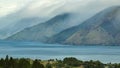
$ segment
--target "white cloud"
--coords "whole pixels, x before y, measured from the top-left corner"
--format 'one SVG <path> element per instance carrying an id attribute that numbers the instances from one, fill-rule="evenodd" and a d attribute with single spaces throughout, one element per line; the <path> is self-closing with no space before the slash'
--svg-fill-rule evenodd
<path id="1" fill-rule="evenodd" d="M 71 12 L 75 11 L 79 9 L 79 11 L 85 12 L 84 11 L 84 10 L 86 11 L 88 9 L 92 9 L 90 10 L 94 9 L 95 10 L 96 8 L 96 12 L 98 10 L 102 10 L 104 8 L 114 5 L 120 5 L 120 0 L 0 0 L 0 11 L 1 9 L 0 14 L 0 16 L 3 16 L 9 14 L 18 10 L 22 7 L 29 3 L 29 7 L 28 5 L 27 7 L 23 13 L 24 14 L 28 15 L 29 16 L 33 16 L 37 15 L 41 13 L 41 16 L 46 16 L 52 13 L 55 13 L 56 15 L 55 11 L 58 10 L 56 11 L 60 13 L 63 12 Z M 30 11 L 32 12 L 29 12 Z"/>
<path id="2" fill-rule="evenodd" d="M 15 4 L 10 4 L 12 5 L 7 5 L 3 7 L 3 6 L 0 5 L 1 6 L 0 9 L 0 15 L 3 16 L 13 12 L 16 11 L 18 6 Z"/>
<path id="3" fill-rule="evenodd" d="M 7 15 L 11 13 L 15 12 L 21 8 L 28 2 L 31 0 L 0 0 L 0 17 L 3 16 Z"/>

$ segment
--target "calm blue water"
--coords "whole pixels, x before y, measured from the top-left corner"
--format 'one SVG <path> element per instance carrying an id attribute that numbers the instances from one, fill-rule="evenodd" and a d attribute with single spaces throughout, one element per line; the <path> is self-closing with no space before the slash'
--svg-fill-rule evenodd
<path id="1" fill-rule="evenodd" d="M 45 59 L 43 60 L 51 59 L 55 59 L 55 58 L 59 59 L 63 59 L 65 57 L 75 57 L 81 60 L 99 60 L 105 63 L 110 63 L 108 62 L 116 63 L 120 63 L 120 46 L 73 46 L 67 45 L 51 44 L 47 44 L 28 42 L 10 42 L 0 41 L 0 57 L 6 57 L 4 56 L 9 55 L 16 58 L 23 58 L 21 57 L 36 59 Z"/>

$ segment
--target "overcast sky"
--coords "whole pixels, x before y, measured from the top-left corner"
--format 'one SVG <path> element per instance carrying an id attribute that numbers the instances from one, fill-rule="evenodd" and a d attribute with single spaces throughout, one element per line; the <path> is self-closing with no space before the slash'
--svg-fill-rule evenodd
<path id="1" fill-rule="evenodd" d="M 55 5 L 59 6 L 61 3 L 61 5 L 65 5 L 69 7 L 65 8 L 66 9 L 68 9 L 65 11 L 71 11 L 70 8 L 73 8 L 71 9 L 76 8 L 73 6 L 77 5 L 81 5 L 82 6 L 91 4 L 92 5 L 86 7 L 90 8 L 88 7 L 96 7 L 97 8 L 101 6 L 102 8 L 102 6 L 106 6 L 119 5 L 120 4 L 120 0 L 0 0 L 0 16 L 3 16 L 14 12 L 22 8 L 23 7 L 24 7 L 28 4 L 32 4 L 32 6 L 30 6 L 31 10 L 33 9 L 41 6 L 42 8 L 50 6 L 54 4 Z M 44 7 L 43 5 L 44 3 Z M 41 11 L 43 11 L 42 9 Z"/>
<path id="2" fill-rule="evenodd" d="M 54 16 L 61 13 L 70 12 L 70 13 L 72 12 L 79 13 L 78 15 L 82 17 L 78 18 L 82 20 L 81 21 L 85 20 L 90 17 L 106 8 L 117 5 L 120 5 L 120 0 L 0 0 L 0 17 L 3 17 L 7 15 L 12 14 L 14 15 L 15 11 L 17 15 L 16 16 L 18 17 L 13 18 L 17 20 L 19 16 L 19 18 L 22 17 L 20 18 L 35 17 L 40 17 L 38 16 L 45 18 Z M 9 24 L 13 24 L 9 22 L 9 19 L 8 22 L 4 21 L 6 22 L 1 22 L 2 18 L 0 21 L 0 28 L 4 27 Z M 21 12 L 16 12 L 19 11 Z M 10 17 L 11 19 L 11 16 Z"/>
<path id="3" fill-rule="evenodd" d="M 26 4 L 30 2 L 30 0 L 0 0 L 0 16 L 3 16 L 14 12 L 20 9 L 20 8 L 25 6 Z"/>

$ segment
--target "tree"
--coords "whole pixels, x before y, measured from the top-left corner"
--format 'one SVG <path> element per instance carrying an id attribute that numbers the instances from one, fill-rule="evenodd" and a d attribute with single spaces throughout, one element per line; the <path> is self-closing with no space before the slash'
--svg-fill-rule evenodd
<path id="1" fill-rule="evenodd" d="M 52 65 L 49 63 L 47 63 L 46 66 L 46 68 L 52 68 Z"/>
<path id="2" fill-rule="evenodd" d="M 95 61 L 91 60 L 89 61 L 85 61 L 84 64 L 85 68 L 104 68 L 104 64 L 103 64 L 99 61 Z"/>
<path id="3" fill-rule="evenodd" d="M 103 65 L 100 61 L 96 61 L 95 64 L 95 68 L 104 68 L 104 63 Z"/>
<path id="4" fill-rule="evenodd" d="M 11 57 L 10 56 L 9 64 L 9 68 L 16 68 L 17 66 L 17 61 Z"/>
<path id="5" fill-rule="evenodd" d="M 5 62 L 3 58 L 1 58 L 0 61 L 0 66 L 1 68 L 5 66 Z"/>
<path id="6" fill-rule="evenodd" d="M 80 64 L 79 60 L 75 59 L 77 58 L 69 57 L 71 58 L 64 58 L 63 63 L 68 65 L 71 66 L 80 66 Z"/>
<path id="7" fill-rule="evenodd" d="M 5 59 L 5 63 L 4 68 L 9 68 L 9 56 L 7 55 Z"/>
<path id="8" fill-rule="evenodd" d="M 31 66 L 29 61 L 27 59 L 21 58 L 23 59 L 20 59 L 18 64 L 18 68 L 30 68 L 30 66 Z"/>
<path id="9" fill-rule="evenodd" d="M 44 68 L 44 65 L 43 64 L 39 64 L 41 63 L 37 60 L 35 60 L 32 65 L 32 68 Z"/>
<path id="10" fill-rule="evenodd" d="M 61 60 L 57 60 L 56 59 L 57 63 L 55 63 L 56 68 L 63 68 L 64 66 L 63 61 Z"/>

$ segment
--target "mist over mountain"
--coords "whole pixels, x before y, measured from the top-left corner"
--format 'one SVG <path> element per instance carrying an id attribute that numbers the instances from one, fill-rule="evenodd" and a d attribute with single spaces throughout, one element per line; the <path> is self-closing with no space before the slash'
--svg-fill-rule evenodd
<path id="1" fill-rule="evenodd" d="M 68 28 L 72 27 L 73 26 L 68 24 L 73 23 L 75 23 L 70 21 L 72 14 L 68 13 L 66 13 L 64 14 L 58 15 L 52 18 L 44 23 L 41 23 L 32 27 L 26 28 L 23 30 L 19 32 L 14 35 L 13 35 L 6 39 L 8 40 L 23 41 L 35 41 L 44 42 L 49 38 L 54 35 Z"/>
<path id="2" fill-rule="evenodd" d="M 120 25 L 120 6 L 114 6 L 116 7 L 111 7 L 100 12 L 91 18 L 87 20 L 81 24 L 77 26 L 67 29 L 55 35 L 47 41 L 50 43 L 54 43 L 67 44 L 77 45 L 86 44 L 93 44 L 91 45 L 95 44 L 110 45 L 115 44 L 113 45 L 117 44 L 116 45 L 118 44 L 119 46 L 120 42 L 120 27 L 119 29 Z"/>
<path id="3" fill-rule="evenodd" d="M 81 23 L 95 14 L 100 11 L 108 7 L 115 5 L 119 5 L 119 0 L 73 0 L 75 1 L 71 0 L 19 0 L 12 2 L 13 1 L 3 0 L 5 1 L 1 1 L 0 4 L 1 7 L 0 8 L 0 39 L 4 39 L 24 29 L 25 28 L 27 28 L 49 20 L 57 15 L 63 14 L 66 13 L 71 13 L 75 14 L 70 18 L 74 19 L 69 21 L 75 22 L 73 23 L 68 24 L 74 26 L 79 24 Z M 4 14 L 5 16 L 2 15 Z M 7 6 L 6 4 L 7 2 Z M 25 3 L 22 3 L 23 2 Z"/>

